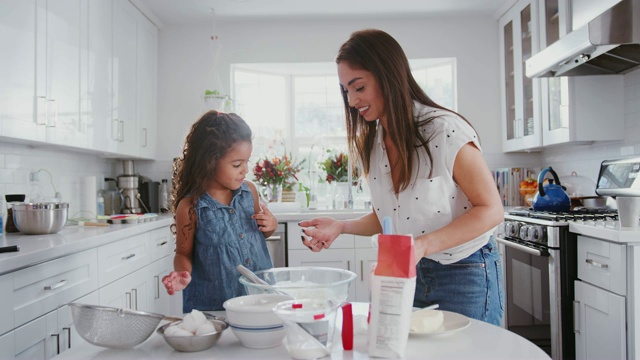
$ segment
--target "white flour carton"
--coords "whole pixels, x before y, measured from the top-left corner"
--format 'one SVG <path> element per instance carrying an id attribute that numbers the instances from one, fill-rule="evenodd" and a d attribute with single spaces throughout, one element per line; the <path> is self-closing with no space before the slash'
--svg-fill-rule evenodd
<path id="1" fill-rule="evenodd" d="M 368 329 L 368 354 L 373 357 L 392 358 L 401 358 L 405 355 L 410 326 L 416 281 L 416 264 L 413 237 L 409 235 L 394 235 L 382 234 L 377 236 L 378 248 L 378 261 L 371 282 L 371 296 L 370 321 Z"/>

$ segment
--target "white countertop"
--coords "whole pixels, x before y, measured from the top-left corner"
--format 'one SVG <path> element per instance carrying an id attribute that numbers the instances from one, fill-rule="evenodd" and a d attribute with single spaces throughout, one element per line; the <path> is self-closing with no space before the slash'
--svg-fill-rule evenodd
<path id="1" fill-rule="evenodd" d="M 607 240 L 620 243 L 628 243 L 634 245 L 640 244 L 640 229 L 634 229 L 620 226 L 618 221 L 573 221 L 575 222 L 570 222 L 569 227 L 570 232 L 591 237 Z"/>
<path id="2" fill-rule="evenodd" d="M 405 359 L 510 359 L 549 359 L 548 355 L 532 343 L 518 335 L 502 328 L 472 319 L 470 326 L 459 331 L 446 334 L 426 336 L 409 336 Z M 243 347 L 230 329 L 227 329 L 214 347 L 204 351 L 192 353 L 182 353 L 174 350 L 155 331 L 148 340 L 133 349 L 124 350 L 108 349 L 84 343 L 70 349 L 55 357 L 60 360 L 91 359 L 130 359 L 135 358 L 139 360 L 152 359 L 262 359 L 290 359 L 289 355 L 283 344 L 274 348 L 256 350 Z M 366 335 L 357 335 L 354 339 L 354 351 L 343 351 L 341 340 L 341 315 L 338 311 L 337 327 L 334 336 L 331 359 L 369 359 L 367 352 Z M 354 303 L 354 315 L 366 312 L 368 303 Z M 224 312 L 211 312 L 215 314 L 224 316 Z"/>
<path id="3" fill-rule="evenodd" d="M 83 226 L 71 225 L 65 226 L 59 233 L 44 235 L 24 235 L 20 233 L 7 233 L 0 241 L 0 246 L 18 245 L 21 249 L 17 252 L 0 253 L 0 274 L 13 271 L 67 255 L 103 245 L 119 239 L 150 231 L 165 226 L 169 232 L 169 227 L 173 220 L 173 216 L 167 215 L 157 216 L 155 221 L 133 224 L 111 224 L 107 227 Z"/>

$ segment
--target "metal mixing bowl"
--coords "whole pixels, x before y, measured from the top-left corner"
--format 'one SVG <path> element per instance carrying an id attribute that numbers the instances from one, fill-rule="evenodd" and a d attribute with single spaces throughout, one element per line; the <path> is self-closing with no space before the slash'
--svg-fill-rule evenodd
<path id="1" fill-rule="evenodd" d="M 12 204 L 13 220 L 18 230 L 23 234 L 32 235 L 51 234 L 59 232 L 64 226 L 67 220 L 69 203 L 60 203 L 48 202 L 46 203 L 16 203 Z"/>
<path id="2" fill-rule="evenodd" d="M 171 347 L 180 352 L 193 352 L 202 351 L 210 348 L 217 343 L 223 332 L 227 329 L 228 325 L 225 321 L 214 319 L 207 319 L 212 323 L 216 330 L 215 332 L 203 335 L 185 336 L 169 336 L 164 333 L 168 327 L 179 324 L 182 321 L 179 321 L 168 323 L 158 328 L 157 331 Z"/>

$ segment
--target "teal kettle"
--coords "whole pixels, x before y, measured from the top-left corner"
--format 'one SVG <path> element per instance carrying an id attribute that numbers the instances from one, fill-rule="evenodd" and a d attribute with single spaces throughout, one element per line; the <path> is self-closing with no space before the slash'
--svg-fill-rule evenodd
<path id="1" fill-rule="evenodd" d="M 535 211 L 560 212 L 566 212 L 570 211 L 571 205 L 571 201 L 563 186 L 562 186 L 556 173 L 550 166 L 541 171 L 538 177 L 538 193 L 536 193 L 532 202 L 532 206 Z M 551 173 L 554 179 L 549 179 L 549 183 L 544 185 L 543 184 L 547 172 Z"/>

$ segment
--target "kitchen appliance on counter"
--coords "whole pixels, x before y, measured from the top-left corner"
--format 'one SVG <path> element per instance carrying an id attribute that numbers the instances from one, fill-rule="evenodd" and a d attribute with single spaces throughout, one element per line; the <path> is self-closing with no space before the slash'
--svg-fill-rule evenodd
<path id="1" fill-rule="evenodd" d="M 139 176 L 135 173 L 134 162 L 131 160 L 123 160 L 123 173 L 117 177 L 118 188 L 124 197 L 124 201 L 122 209 L 122 213 L 131 214 L 141 213 L 142 211 L 139 200 L 139 192 L 138 188 L 139 184 Z"/>
<path id="2" fill-rule="evenodd" d="M 506 290 L 504 323 L 507 329 L 524 337 L 540 347 L 554 359 L 575 359 L 575 340 L 573 318 L 574 281 L 577 277 L 577 235 L 569 232 L 569 223 L 576 221 L 592 221 L 596 222 L 617 221 L 617 211 L 609 209 L 593 209 L 585 208 L 560 212 L 536 211 L 530 208 L 516 208 L 506 213 L 504 222 L 495 229 L 494 235 L 503 250 L 505 271 L 504 275 Z"/>
<path id="3" fill-rule="evenodd" d="M 638 215 L 640 212 L 640 157 L 633 157 L 624 159 L 612 160 L 606 160 L 601 163 L 596 189 L 597 195 L 606 195 L 615 197 L 620 217 L 620 226 L 634 228 L 638 228 L 639 222 Z"/>

